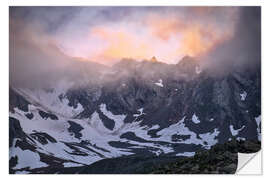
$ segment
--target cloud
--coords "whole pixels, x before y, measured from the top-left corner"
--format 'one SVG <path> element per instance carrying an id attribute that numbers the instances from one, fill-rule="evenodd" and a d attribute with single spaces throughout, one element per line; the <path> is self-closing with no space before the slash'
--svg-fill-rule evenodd
<path id="1" fill-rule="evenodd" d="M 9 78 L 11 86 L 32 88 L 41 87 L 46 88 L 53 87 L 62 82 L 73 82 L 80 85 L 82 77 L 86 76 L 91 77 L 99 67 L 97 64 L 91 64 L 91 62 L 87 62 L 77 58 L 72 58 L 64 54 L 56 45 L 53 38 L 50 37 L 47 33 L 43 31 L 43 26 L 39 24 L 28 24 L 28 22 L 22 21 L 18 21 L 15 19 L 10 19 L 9 54 Z"/>
<path id="2" fill-rule="evenodd" d="M 63 52 L 70 56 L 83 57 L 104 64 L 112 64 L 122 58 L 149 59 L 154 55 L 161 61 L 168 63 L 177 63 L 184 55 L 197 56 L 207 53 L 214 46 L 224 40 L 230 38 L 233 34 L 235 21 L 234 19 L 239 9 L 233 7 L 225 8 L 216 7 L 208 8 L 168 7 L 127 7 L 93 8 L 83 8 L 67 23 L 57 28 L 57 31 L 52 35 Z"/>
<path id="3" fill-rule="evenodd" d="M 87 67 L 92 70 L 83 70 L 89 72 L 95 72 L 96 63 L 92 68 L 84 62 L 88 60 L 104 64 L 111 65 L 123 58 L 133 58 L 138 60 L 149 59 L 155 55 L 159 61 L 167 63 L 176 63 L 185 55 L 195 56 L 202 62 L 205 67 L 211 68 L 218 72 L 227 71 L 232 67 L 253 66 L 254 63 L 260 65 L 260 8 L 251 7 L 130 7 L 10 7 L 10 83 L 18 86 L 47 86 L 65 79 L 79 80 L 83 69 Z M 87 75 L 91 78 L 94 73 Z"/>
<path id="4" fill-rule="evenodd" d="M 205 67 L 212 71 L 216 72 L 223 73 L 229 72 L 237 70 L 254 70 L 254 68 L 260 68 L 261 62 L 261 7 L 241 7 L 236 26 L 235 31 L 233 38 L 227 40 L 214 47 L 212 50 L 203 57 L 201 57 L 203 63 Z"/>

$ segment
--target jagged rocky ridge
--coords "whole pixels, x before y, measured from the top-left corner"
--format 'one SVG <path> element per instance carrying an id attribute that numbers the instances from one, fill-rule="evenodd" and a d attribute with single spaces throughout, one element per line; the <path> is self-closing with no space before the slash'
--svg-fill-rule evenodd
<path id="1" fill-rule="evenodd" d="M 260 141 L 261 88 L 260 83 L 260 69 L 248 72 L 239 70 L 220 76 L 212 76 L 207 70 L 202 70 L 197 61 L 187 56 L 175 65 L 170 65 L 155 61 L 145 61 L 139 62 L 132 60 L 122 60 L 111 68 L 106 68 L 91 74 L 90 81 L 84 79 L 83 83 L 77 86 L 62 84 L 44 89 L 10 87 L 10 131 L 10 173 L 36 173 L 41 168 L 43 173 L 52 168 L 82 167 L 103 159 L 125 156 L 156 157 L 194 156 L 196 151 L 208 150 L 214 145 L 229 142 L 234 138 L 241 142 Z M 251 150 L 250 153 L 259 149 Z"/>

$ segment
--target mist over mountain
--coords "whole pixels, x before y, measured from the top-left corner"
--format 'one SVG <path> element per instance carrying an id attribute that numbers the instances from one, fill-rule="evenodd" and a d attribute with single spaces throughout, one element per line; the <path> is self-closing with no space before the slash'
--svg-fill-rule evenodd
<path id="1" fill-rule="evenodd" d="M 145 22 L 145 26 L 153 30 L 153 38 L 157 38 L 164 46 L 155 47 L 158 42 L 149 39 L 149 47 L 144 44 L 137 41 L 122 45 L 120 41 L 129 42 L 133 35 L 133 31 L 124 31 L 108 32 L 107 26 L 102 29 L 93 22 L 89 25 L 87 20 L 84 24 L 78 20 L 77 13 L 82 12 L 79 17 L 83 19 L 82 14 L 90 12 L 83 8 L 62 8 L 62 11 L 54 11 L 54 8 L 41 8 L 12 7 L 10 12 L 10 82 L 15 86 L 47 86 L 52 83 L 58 82 L 64 79 L 73 79 L 73 83 L 77 83 L 86 72 L 94 72 L 94 67 L 100 64 L 106 64 L 105 56 L 110 59 L 114 59 L 110 66 L 120 61 L 120 60 L 129 58 L 141 61 L 145 59 L 150 60 L 153 56 L 157 57 L 158 61 L 169 64 L 176 64 L 186 55 L 191 56 L 198 60 L 202 69 L 207 69 L 215 75 L 243 69 L 251 69 L 254 67 L 260 68 L 261 39 L 260 20 L 260 7 L 210 8 L 202 8 L 198 7 L 190 8 L 180 8 L 181 12 L 176 9 L 169 11 L 170 8 L 138 8 L 142 13 L 135 13 L 136 8 L 129 11 L 124 8 L 115 15 L 117 20 L 116 23 L 124 24 L 129 21 L 140 20 L 143 16 L 149 17 L 152 23 Z M 87 52 L 91 54 L 99 53 L 104 54 L 96 57 L 88 56 L 84 56 L 84 51 L 80 54 L 69 55 L 70 51 L 66 51 L 64 46 L 68 46 L 72 45 L 72 51 L 76 50 L 81 52 L 83 42 L 90 43 L 85 47 Z M 97 8 L 93 10 L 93 14 L 90 13 L 89 18 L 95 14 L 99 17 L 107 16 L 105 12 L 110 12 L 116 10 L 108 8 L 102 9 Z M 73 34 L 80 37 L 76 39 L 85 38 L 79 42 L 71 41 L 67 43 L 62 43 L 63 37 L 57 33 L 67 34 L 64 38 L 72 40 L 73 35 L 69 36 L 70 32 L 71 29 Z M 174 50 L 169 38 L 176 41 L 183 46 L 190 44 L 189 46 Z M 53 27 L 54 21 L 63 19 L 70 17 L 68 24 L 65 20 L 62 25 L 61 22 L 53 32 Z M 161 56 L 160 52 L 167 54 L 176 54 L 170 57 Z M 122 11 L 131 16 L 124 18 L 120 15 Z M 95 35 L 97 39 L 88 39 L 88 34 Z M 145 27 L 139 24 L 134 24 L 134 29 Z M 159 17 L 160 12 L 165 14 L 168 19 Z M 102 48 L 91 52 L 91 46 Z M 133 51 L 138 51 L 142 56 L 133 55 Z M 148 49 L 151 52 L 144 57 L 144 52 Z M 195 54 L 191 52 L 200 50 L 205 49 L 200 53 Z M 190 24 L 182 20 L 184 18 L 190 19 Z M 101 38 L 107 45 L 100 44 L 99 39 Z M 117 57 L 112 54 L 110 56 L 103 53 L 117 53 Z M 108 22 L 104 20 L 99 21 L 105 26 Z M 81 30 L 86 33 L 77 32 L 80 26 L 78 25 L 82 25 Z M 174 52 L 167 52 L 167 49 L 172 49 Z M 93 61 L 99 64 L 90 65 Z M 96 31 L 88 31 L 88 27 Z M 178 40 L 179 36 L 183 36 L 182 40 Z M 213 32 L 207 27 L 213 27 Z M 80 66 L 85 66 L 83 72 Z M 88 75 L 88 79 L 91 79 L 92 75 Z M 50 10 L 50 14 L 44 13 Z M 198 26 L 199 30 L 193 29 Z M 116 48 L 120 49 L 112 49 L 111 46 Z M 136 43 L 138 47 L 133 47 Z M 71 25 L 76 23 L 78 26 Z M 151 51 L 154 47 L 155 51 Z M 112 36 L 117 38 L 112 39 Z M 144 49 L 138 48 L 145 47 Z"/>
<path id="2" fill-rule="evenodd" d="M 217 46 L 205 56 L 200 58 L 204 64 L 203 66 L 207 68 L 214 73 L 214 75 L 221 73 L 222 74 L 227 73 L 232 71 L 243 70 L 253 71 L 260 68 L 261 64 L 260 58 L 261 59 L 261 7 L 242 7 L 239 15 L 235 30 L 234 37 L 229 40 L 224 42 Z"/>

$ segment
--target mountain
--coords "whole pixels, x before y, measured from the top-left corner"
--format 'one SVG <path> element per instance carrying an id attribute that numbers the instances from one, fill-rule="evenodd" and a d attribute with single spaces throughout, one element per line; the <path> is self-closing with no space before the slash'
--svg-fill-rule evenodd
<path id="1" fill-rule="evenodd" d="M 111 67 L 107 67 L 96 64 L 86 65 L 88 63 L 76 64 L 83 73 L 76 74 L 76 80 L 80 74 L 81 78 L 80 84 L 61 82 L 53 87 L 41 88 L 27 88 L 9 87 L 9 137 L 10 173 L 48 173 L 55 169 L 59 170 L 71 167 L 82 168 L 101 160 L 105 161 L 112 158 L 136 157 L 141 158 L 153 157 L 159 161 L 167 160 L 176 157 L 182 158 L 187 157 L 192 158 L 199 151 L 210 151 L 213 146 L 220 144 L 232 142 L 235 138 L 238 142 L 239 150 L 251 141 L 260 142 L 261 138 L 260 124 L 261 112 L 261 80 L 260 69 L 248 72 L 240 69 L 223 75 L 215 76 L 201 67 L 199 61 L 190 57 L 185 57 L 175 65 L 162 63 L 153 57 L 151 61 L 138 61 L 130 59 L 124 59 Z M 258 147 L 250 148 L 248 152 L 258 151 Z"/>

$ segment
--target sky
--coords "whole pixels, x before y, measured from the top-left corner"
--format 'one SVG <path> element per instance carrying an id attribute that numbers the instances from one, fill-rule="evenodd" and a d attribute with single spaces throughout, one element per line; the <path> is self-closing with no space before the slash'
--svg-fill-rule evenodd
<path id="1" fill-rule="evenodd" d="M 195 56 L 199 56 L 206 53 L 220 43 L 233 37 L 239 11 L 237 7 L 155 7 L 21 7 L 11 8 L 10 15 L 10 21 L 21 22 L 19 29 L 27 29 L 28 33 L 32 33 L 31 36 L 36 36 L 40 38 L 50 39 L 50 43 L 55 44 L 64 54 L 74 57 L 78 57 L 105 64 L 112 64 L 122 58 L 149 59 L 155 55 L 161 61 L 168 63 L 177 63 L 184 55 Z"/>
<path id="2" fill-rule="evenodd" d="M 236 67 L 254 67 L 254 64 L 260 65 L 261 51 L 261 7 L 176 7 L 105 7 L 81 7 L 9 7 L 9 51 L 10 77 L 14 82 L 22 84 L 26 81 L 43 83 L 40 79 L 55 79 L 69 71 L 75 68 L 70 65 L 70 60 L 91 61 L 110 66 L 124 58 L 130 58 L 138 60 L 150 60 L 154 55 L 158 61 L 170 64 L 178 63 L 185 56 L 191 56 L 202 62 L 205 67 L 210 67 L 217 72 L 229 71 Z"/>

